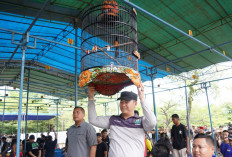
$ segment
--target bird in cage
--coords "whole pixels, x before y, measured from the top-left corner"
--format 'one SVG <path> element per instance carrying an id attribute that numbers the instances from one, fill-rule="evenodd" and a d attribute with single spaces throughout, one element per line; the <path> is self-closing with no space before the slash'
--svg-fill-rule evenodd
<path id="1" fill-rule="evenodd" d="M 94 86 L 98 93 L 106 96 L 110 96 L 115 94 L 127 86 L 134 85 L 140 87 L 141 82 L 141 78 L 138 69 L 138 61 L 140 58 L 140 54 L 138 53 L 137 36 L 137 22 L 135 16 L 136 13 L 133 10 L 133 8 L 124 4 L 118 3 L 114 0 L 103 0 L 100 5 L 92 6 L 88 7 L 82 16 L 82 28 L 83 26 L 82 36 L 83 40 L 82 44 L 81 73 L 79 79 L 79 87 Z M 89 37 L 89 33 L 96 37 L 93 43 Z M 94 19 L 97 23 L 97 25 L 91 20 L 88 19 Z M 90 50 L 86 50 L 87 47 Z M 88 26 L 88 29 L 85 27 Z"/>
<path id="2" fill-rule="evenodd" d="M 119 44 L 117 36 L 114 42 L 115 50 L 115 58 L 118 58 L 119 54 L 119 50 L 117 49 L 119 49 L 118 44 Z"/>
<path id="3" fill-rule="evenodd" d="M 102 7 L 101 8 L 102 11 L 101 18 L 102 19 L 105 21 L 105 20 L 114 19 L 114 17 L 116 17 L 119 12 L 118 5 L 118 3 L 116 1 L 112 0 L 105 0 L 103 3 Z"/>

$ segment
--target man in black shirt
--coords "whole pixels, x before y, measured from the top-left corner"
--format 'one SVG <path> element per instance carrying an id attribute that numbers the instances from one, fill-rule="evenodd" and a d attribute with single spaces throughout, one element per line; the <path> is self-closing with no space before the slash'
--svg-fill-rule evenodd
<path id="1" fill-rule="evenodd" d="M 103 129 L 101 133 L 102 135 L 102 141 L 106 143 L 109 149 L 109 143 L 110 145 L 108 134 L 107 129 Z"/>
<path id="2" fill-rule="evenodd" d="M 186 157 L 186 152 L 189 156 L 190 154 L 189 143 L 189 139 L 187 135 L 187 131 L 186 130 L 185 125 L 181 124 L 179 121 L 179 116 L 177 114 L 173 114 L 172 116 L 172 120 L 174 124 L 171 131 L 171 137 L 173 148 L 173 153 L 174 157 Z M 187 150 L 186 148 L 187 146 Z"/>
<path id="3" fill-rule="evenodd" d="M 26 154 L 25 143 L 26 141 L 26 143 L 29 142 L 29 138 L 28 140 L 29 136 L 29 134 L 26 134 L 25 138 L 22 142 L 23 152 L 25 151 Z M 24 155 L 25 157 L 25 154 Z"/>
<path id="4" fill-rule="evenodd" d="M 56 140 L 52 141 L 52 137 L 50 134 L 47 139 L 48 139 L 45 143 L 44 149 L 45 153 L 45 157 L 54 157 L 55 148 L 57 144 L 57 135 L 54 128 L 53 126 L 53 131 L 55 135 L 55 139 Z"/>
<path id="5" fill-rule="evenodd" d="M 30 135 L 29 140 L 29 141 L 26 145 L 26 152 L 28 153 L 26 153 L 28 157 L 41 157 L 41 151 L 38 143 L 33 141 L 35 140 L 35 136 L 34 135 Z"/>
<path id="6" fill-rule="evenodd" d="M 97 141 L 98 143 L 96 153 L 96 157 L 107 157 L 107 150 L 108 150 L 107 146 L 105 142 L 102 142 L 102 135 L 99 133 L 95 134 L 97 135 Z"/>
<path id="7" fill-rule="evenodd" d="M 6 137 L 2 137 L 1 139 L 2 145 L 1 150 L 1 154 L 3 157 L 6 153 L 8 147 L 8 143 L 6 141 Z"/>

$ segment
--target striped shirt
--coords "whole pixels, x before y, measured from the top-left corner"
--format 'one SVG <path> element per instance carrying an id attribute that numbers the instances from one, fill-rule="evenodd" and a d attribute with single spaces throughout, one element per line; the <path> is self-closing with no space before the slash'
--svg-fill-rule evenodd
<path id="1" fill-rule="evenodd" d="M 140 117 L 136 115 L 126 119 L 124 119 L 121 115 L 117 116 L 97 116 L 94 101 L 89 100 L 88 108 L 89 122 L 98 127 L 110 129 L 110 133 L 109 136 L 110 142 L 109 157 L 142 157 L 144 156 L 145 144 L 144 140 L 145 136 L 145 132 L 151 130 L 155 127 L 156 123 L 156 117 L 145 100 L 141 103 L 144 115 L 143 117 Z"/>

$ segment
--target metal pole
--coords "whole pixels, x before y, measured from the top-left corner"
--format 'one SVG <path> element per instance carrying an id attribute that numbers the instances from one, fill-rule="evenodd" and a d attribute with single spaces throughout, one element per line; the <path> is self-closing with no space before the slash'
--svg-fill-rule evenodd
<path id="1" fill-rule="evenodd" d="M 107 103 L 104 103 L 105 109 L 105 115 L 106 117 L 107 113 L 106 107 Z"/>
<path id="2" fill-rule="evenodd" d="M 157 142 L 159 137 L 158 136 L 158 132 L 157 119 L 156 109 L 155 96 L 154 87 L 153 78 L 153 74 L 149 75 L 151 76 L 152 90 L 153 99 L 154 113 L 156 117 L 156 142 Z"/>
<path id="3" fill-rule="evenodd" d="M 28 112 L 28 108 L 29 94 L 29 88 L 30 84 L 29 86 L 30 80 L 30 69 L 28 69 L 28 75 L 27 90 L 27 97 L 26 108 L 25 123 L 25 129 L 24 127 L 25 133 L 25 139 L 24 143 L 25 141 L 24 146 L 24 152 L 23 156 L 25 157 L 26 149 L 26 140 L 27 130 L 27 126 Z"/>
<path id="4" fill-rule="evenodd" d="M 58 128 L 59 130 L 58 126 L 59 128 L 58 119 L 58 105 L 59 101 L 56 102 L 57 108 L 57 115 L 56 124 L 57 128 L 56 126 L 57 130 L 57 141 L 58 139 Z"/>
<path id="5" fill-rule="evenodd" d="M 4 122 L 5 110 L 5 106 L 6 92 L 6 88 L 5 86 L 4 99 L 4 106 L 3 111 L 2 124 L 2 137 L 4 134 Z"/>
<path id="6" fill-rule="evenodd" d="M 119 114 L 119 107 L 120 109 L 119 101 L 117 101 L 118 109 L 118 116 Z M 117 95 L 117 100 L 118 98 L 118 93 Z"/>
<path id="7" fill-rule="evenodd" d="M 21 118 L 22 106 L 22 102 L 23 88 L 24 72 L 25 56 L 26 47 L 25 45 L 21 47 L 22 51 L 22 61 L 21 72 L 20 85 L 20 89 L 19 96 L 20 94 L 19 102 L 19 106 L 18 119 L 18 123 L 17 138 L 17 145 L 16 156 L 19 157 L 20 147 L 20 139 L 21 123 Z"/>
<path id="8" fill-rule="evenodd" d="M 38 117 L 39 107 L 37 105 L 37 138 L 38 136 Z"/>
<path id="9" fill-rule="evenodd" d="M 187 86 L 186 79 L 185 81 L 185 91 L 186 105 L 187 119 L 188 130 L 189 144 L 190 154 L 192 154 L 191 144 L 190 137 L 190 129 L 189 114 L 189 110 L 188 101 Z"/>
<path id="10" fill-rule="evenodd" d="M 207 101 L 208 105 L 209 116 L 210 118 L 211 130 L 213 139 L 215 139 L 214 136 L 213 126 L 212 121 L 211 114 L 210 105 L 209 101 L 207 88 L 209 87 L 204 87 L 206 92 Z M 217 148 L 215 144 L 215 157 L 217 157 Z"/>
<path id="11" fill-rule="evenodd" d="M 193 40 L 206 47 L 210 49 L 211 51 L 216 52 L 216 53 L 230 61 L 232 61 L 232 59 L 231 58 L 224 55 L 222 55 L 224 54 L 214 49 L 210 46 L 203 42 L 199 40 L 194 37 L 191 36 L 183 31 L 172 25 L 163 20 L 147 11 L 136 5 L 127 0 L 123 0 L 123 2 L 135 8 L 149 16 L 158 21 L 171 28 Z"/>
<path id="12" fill-rule="evenodd" d="M 77 95 L 78 91 L 77 93 L 78 88 L 77 81 L 77 49 L 75 49 L 75 107 L 77 107 L 78 106 L 77 101 L 78 96 Z M 78 36 L 77 32 L 77 28 L 75 23 L 75 45 L 77 48 L 77 34 Z"/>

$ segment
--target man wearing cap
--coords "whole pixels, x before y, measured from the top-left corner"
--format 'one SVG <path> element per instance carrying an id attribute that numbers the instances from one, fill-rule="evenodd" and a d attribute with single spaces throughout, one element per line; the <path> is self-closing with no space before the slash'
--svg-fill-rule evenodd
<path id="1" fill-rule="evenodd" d="M 138 93 L 141 104 L 143 111 L 144 116 L 140 117 L 136 114 L 134 114 L 134 110 L 137 104 L 137 94 L 130 92 L 122 92 L 120 98 L 117 100 L 120 100 L 120 109 L 122 113 L 116 116 L 115 115 L 111 116 L 97 116 L 95 106 L 94 98 L 95 88 L 91 87 L 88 88 L 89 98 L 88 108 L 89 122 L 98 127 L 110 129 L 109 139 L 110 139 L 109 157 L 143 157 L 145 148 L 145 132 L 152 130 L 155 126 L 156 122 L 156 118 L 150 107 L 144 97 L 144 87 L 141 83 L 141 88 L 138 88 Z"/>

